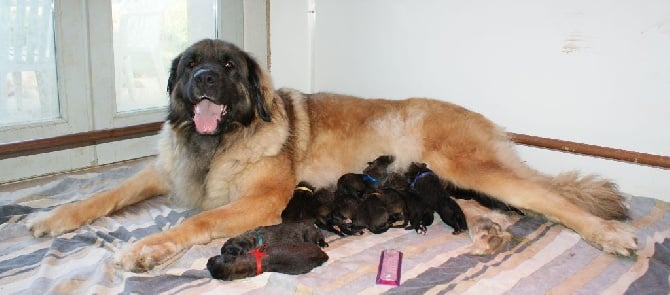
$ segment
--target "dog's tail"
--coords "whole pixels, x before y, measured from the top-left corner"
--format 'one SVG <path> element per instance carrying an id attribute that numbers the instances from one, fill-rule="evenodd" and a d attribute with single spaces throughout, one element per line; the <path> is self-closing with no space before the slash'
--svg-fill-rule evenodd
<path id="1" fill-rule="evenodd" d="M 628 218 L 628 209 L 626 205 L 626 200 L 614 182 L 594 174 L 582 176 L 576 170 L 559 174 L 554 177 L 548 177 L 546 180 L 551 187 L 567 199 L 591 213 L 599 217 L 610 220 L 622 220 Z"/>

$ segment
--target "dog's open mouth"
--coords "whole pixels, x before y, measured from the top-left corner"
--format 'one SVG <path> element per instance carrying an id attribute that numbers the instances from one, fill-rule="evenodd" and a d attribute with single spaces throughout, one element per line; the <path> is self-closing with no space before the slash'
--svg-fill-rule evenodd
<path id="1" fill-rule="evenodd" d="M 194 116 L 193 120 L 197 131 L 202 134 L 212 134 L 217 130 L 218 123 L 227 112 L 227 105 L 222 105 L 216 104 L 210 100 L 204 97 L 201 101 L 194 106 Z"/>

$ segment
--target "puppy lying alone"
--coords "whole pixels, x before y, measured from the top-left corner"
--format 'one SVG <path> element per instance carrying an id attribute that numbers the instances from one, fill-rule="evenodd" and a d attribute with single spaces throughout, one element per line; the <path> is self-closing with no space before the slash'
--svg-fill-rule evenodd
<path id="1" fill-rule="evenodd" d="M 244 255 L 252 249 L 276 243 L 299 243 L 304 242 L 313 244 L 319 247 L 327 247 L 328 245 L 324 239 L 323 233 L 311 223 L 303 222 L 295 222 L 293 223 L 283 223 L 275 225 L 258 227 L 257 229 L 248 231 L 242 234 L 227 240 L 223 245 L 221 249 L 221 259 L 228 261 L 234 260 L 236 256 Z"/>
<path id="2" fill-rule="evenodd" d="M 312 243 L 304 242 L 291 243 L 283 242 L 281 243 L 269 244 L 263 247 L 256 248 L 242 255 L 234 257 L 234 260 L 229 260 L 222 255 L 218 255 L 210 258 L 207 263 L 207 268 L 213 278 L 224 280 L 232 280 L 255 276 L 265 272 L 276 272 L 295 275 L 300 274 L 304 274 L 321 265 L 329 259 L 328 255 L 318 246 Z"/>

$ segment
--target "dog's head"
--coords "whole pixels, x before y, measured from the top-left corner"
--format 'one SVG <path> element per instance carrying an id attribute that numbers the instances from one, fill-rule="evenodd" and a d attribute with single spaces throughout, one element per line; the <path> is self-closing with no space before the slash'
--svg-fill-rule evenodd
<path id="1" fill-rule="evenodd" d="M 180 125 L 185 124 L 194 128 L 197 133 L 205 135 L 216 135 L 233 129 L 237 126 L 247 126 L 257 119 L 271 121 L 271 107 L 274 91 L 270 77 L 251 56 L 234 45 L 221 40 L 206 39 L 193 44 L 172 61 L 167 88 L 170 98 L 170 105 L 168 119 L 173 125 Z"/>

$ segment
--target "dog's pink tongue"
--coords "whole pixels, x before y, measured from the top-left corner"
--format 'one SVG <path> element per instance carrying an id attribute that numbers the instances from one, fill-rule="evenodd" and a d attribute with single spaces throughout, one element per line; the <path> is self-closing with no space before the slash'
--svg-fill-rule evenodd
<path id="1" fill-rule="evenodd" d="M 219 121 L 225 109 L 225 105 L 218 105 L 207 99 L 204 99 L 194 106 L 194 121 L 196 129 L 199 133 L 204 134 L 209 134 L 213 133 L 216 129 Z"/>

